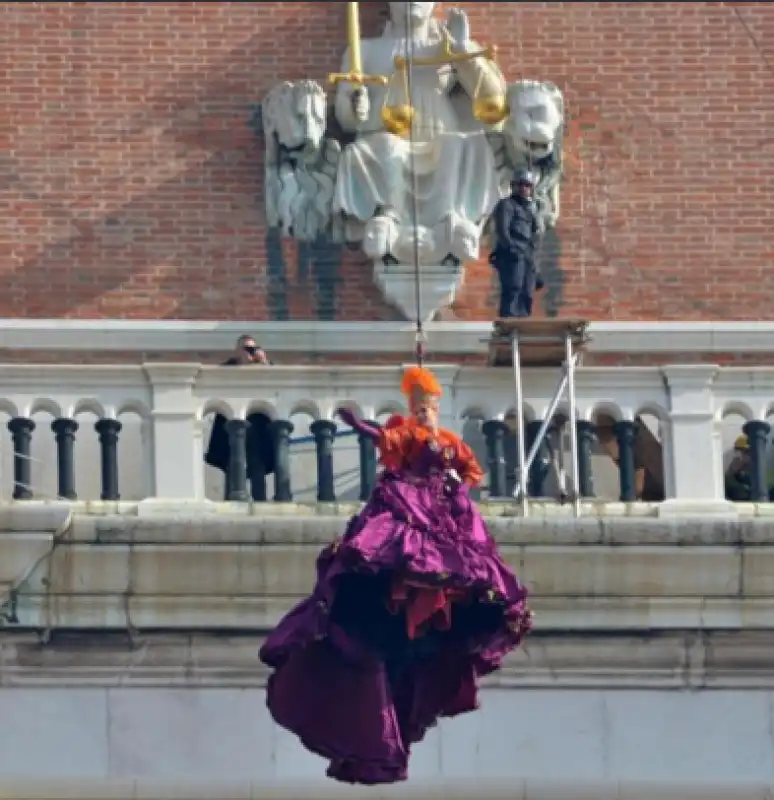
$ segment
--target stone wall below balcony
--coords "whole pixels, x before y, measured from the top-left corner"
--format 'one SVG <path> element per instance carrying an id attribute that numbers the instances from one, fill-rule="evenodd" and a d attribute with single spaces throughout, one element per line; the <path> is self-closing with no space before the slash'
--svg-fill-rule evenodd
<path id="1" fill-rule="evenodd" d="M 300 785 L 310 799 L 331 790 L 322 762 L 271 722 L 265 707 L 265 673 L 256 655 L 267 630 L 311 585 L 318 548 L 340 533 L 353 507 L 274 505 L 271 516 L 235 512 L 232 504 L 144 513 L 138 506 L 110 514 L 108 504 L 78 508 L 22 504 L 0 511 L 0 564 L 14 565 L 0 584 L 4 589 L 0 638 L 0 741 L 0 796 L 29 797 L 29 775 L 49 785 L 41 797 L 204 797 L 193 788 L 209 787 L 210 797 L 271 797 Z M 404 790 L 369 796 L 417 796 L 445 785 L 447 798 L 477 780 L 480 795 L 539 800 L 589 797 L 631 800 L 712 796 L 706 788 L 723 786 L 724 798 L 764 798 L 760 785 L 774 783 L 774 535 L 769 516 L 721 517 L 659 518 L 640 505 L 577 519 L 547 514 L 518 519 L 509 505 L 483 504 L 483 509 L 505 557 L 533 590 L 537 629 L 498 673 L 484 681 L 481 712 L 442 722 L 414 751 L 411 778 Z"/>
<path id="2" fill-rule="evenodd" d="M 97 514 L 62 510 L 67 520 L 60 533 L 43 540 L 28 533 L 20 556 L 19 534 L 0 534 L 0 563 L 15 564 L 5 583 L 5 613 L 14 626 L 41 629 L 170 629 L 267 630 L 311 588 L 317 551 L 341 533 L 356 505 L 272 505 L 272 515 L 234 514 L 234 505 L 194 505 L 174 511 L 107 513 L 104 505 Z M 544 631 L 750 630 L 774 628 L 774 531 L 768 505 L 745 507 L 751 516 L 648 516 L 644 505 L 590 507 L 600 513 L 578 519 L 550 514 L 519 518 L 511 505 L 483 504 L 483 511 L 506 559 L 530 588 L 539 628 Z M 239 512 L 252 507 L 236 503 Z"/>

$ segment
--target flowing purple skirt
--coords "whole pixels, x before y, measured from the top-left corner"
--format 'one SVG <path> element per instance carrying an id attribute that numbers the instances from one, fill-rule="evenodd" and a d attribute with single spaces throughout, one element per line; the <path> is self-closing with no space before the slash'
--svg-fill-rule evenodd
<path id="1" fill-rule="evenodd" d="M 368 504 L 350 522 L 342 539 L 322 551 L 317 562 L 317 583 L 312 594 L 286 615 L 261 648 L 260 659 L 274 670 L 268 681 L 267 706 L 276 722 L 297 735 L 306 748 L 330 761 L 328 776 L 349 783 L 376 784 L 406 780 L 410 746 L 441 718 L 477 709 L 477 678 L 498 669 L 504 656 L 518 644 L 529 629 L 531 618 L 526 603 L 527 592 L 502 560 L 480 514 L 463 493 L 461 499 L 446 498 L 439 478 L 415 479 L 386 474 L 381 477 Z M 432 627 L 419 637 L 408 637 L 405 613 L 395 613 L 389 602 L 396 577 L 453 591 L 458 601 L 451 607 L 451 625 L 445 630 Z"/>

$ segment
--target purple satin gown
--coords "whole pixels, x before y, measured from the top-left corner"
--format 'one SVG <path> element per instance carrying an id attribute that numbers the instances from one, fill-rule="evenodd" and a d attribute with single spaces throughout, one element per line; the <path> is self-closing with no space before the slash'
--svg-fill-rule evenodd
<path id="1" fill-rule="evenodd" d="M 411 472 L 382 474 L 367 505 L 349 523 L 341 540 L 322 550 L 317 562 L 317 582 L 312 594 L 286 615 L 261 648 L 260 659 L 273 669 L 267 688 L 267 706 L 276 722 L 297 735 L 306 748 L 330 761 L 327 775 L 343 782 L 366 784 L 391 783 L 406 779 L 410 749 L 438 719 L 477 709 L 477 678 L 498 669 L 504 656 L 518 644 L 531 626 L 525 589 L 502 560 L 481 516 L 469 499 L 465 486 L 450 494 L 442 478 L 440 455 L 426 445 Z M 407 635 L 405 618 L 388 610 L 387 599 L 396 574 L 463 591 L 467 601 L 452 606 L 450 630 L 432 630 L 413 640 Z"/>

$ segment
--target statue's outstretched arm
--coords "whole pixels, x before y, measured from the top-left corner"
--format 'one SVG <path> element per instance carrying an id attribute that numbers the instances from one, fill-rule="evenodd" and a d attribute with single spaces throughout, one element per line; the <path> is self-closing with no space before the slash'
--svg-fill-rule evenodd
<path id="1" fill-rule="evenodd" d="M 478 57 L 455 64 L 455 71 L 458 83 L 462 86 L 468 96 L 473 99 L 477 96 L 481 98 L 506 98 L 506 85 L 501 72 L 494 64 L 484 57 Z M 472 48 L 479 49 L 478 45 L 471 41 Z"/>
<path id="2" fill-rule="evenodd" d="M 454 66 L 457 80 L 470 98 L 501 98 L 504 102 L 507 89 L 505 80 L 501 72 L 493 62 L 482 56 L 468 60 L 456 62 Z M 444 31 L 450 38 L 454 53 L 471 53 L 480 51 L 482 48 L 470 38 L 470 24 L 466 13 L 460 9 L 452 8 L 443 27 Z"/>

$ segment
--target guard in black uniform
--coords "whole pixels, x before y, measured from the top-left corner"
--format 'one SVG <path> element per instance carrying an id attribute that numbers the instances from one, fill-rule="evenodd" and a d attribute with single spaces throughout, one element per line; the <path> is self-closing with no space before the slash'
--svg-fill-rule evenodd
<path id="1" fill-rule="evenodd" d="M 494 211 L 496 246 L 489 259 L 499 275 L 501 288 L 499 318 L 531 317 L 534 291 L 543 288 L 543 281 L 537 269 L 535 254 L 536 245 L 542 232 L 537 216 L 533 199 L 534 177 L 531 172 L 526 171 L 519 174 L 511 184 L 512 194 L 499 202 Z"/>

